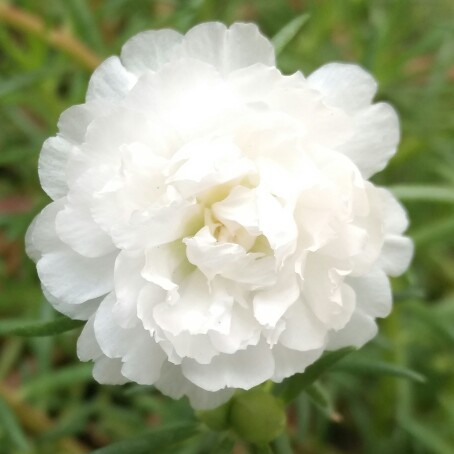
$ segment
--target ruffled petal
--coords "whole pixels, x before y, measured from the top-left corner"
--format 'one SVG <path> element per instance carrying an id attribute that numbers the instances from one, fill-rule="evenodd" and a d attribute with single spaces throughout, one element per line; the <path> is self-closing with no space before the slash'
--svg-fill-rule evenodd
<path id="1" fill-rule="evenodd" d="M 373 105 L 368 108 L 361 111 L 354 118 L 354 123 L 355 131 L 351 138 L 339 147 L 339 151 L 343 153 L 347 156 L 358 166 L 364 178 L 368 178 L 380 171 L 383 170 L 390 158 L 395 154 L 400 137 L 399 121 L 396 112 L 389 104 L 383 103 L 379 103 Z"/>
<path id="2" fill-rule="evenodd" d="M 349 277 L 347 281 L 354 291 L 356 295 L 357 306 L 367 314 L 374 317 L 387 317 L 391 311 L 392 305 L 392 294 L 389 280 L 385 273 L 377 267 L 364 276 L 356 277 Z"/>
<path id="3" fill-rule="evenodd" d="M 359 310 L 355 311 L 350 319 L 343 329 L 330 333 L 329 340 L 327 346 L 327 350 L 335 350 L 350 346 L 360 348 L 376 336 L 378 329 L 373 317 L 370 316 Z"/>
<path id="4" fill-rule="evenodd" d="M 120 359 L 111 359 L 106 357 L 102 357 L 96 361 L 93 370 L 93 376 L 96 381 L 101 384 L 110 385 L 122 385 L 130 381 L 121 374 L 122 363 Z"/>
<path id="5" fill-rule="evenodd" d="M 274 66 L 275 61 L 274 56 L 274 50 L 272 44 L 261 34 L 256 25 L 252 24 L 243 24 L 239 23 L 233 24 L 228 30 L 224 24 L 216 22 L 211 22 L 198 25 L 192 28 L 185 36 L 182 48 L 182 53 L 188 57 L 198 59 L 214 66 L 221 72 L 225 74 L 241 68 L 247 67 L 257 63 L 261 63 L 270 66 Z"/>
<path id="6" fill-rule="evenodd" d="M 77 344 L 77 354 L 78 358 L 82 361 L 94 361 L 104 355 L 99 346 L 95 336 L 94 325 L 95 315 L 92 315 L 88 320 L 83 329 L 78 339 Z"/>
<path id="7" fill-rule="evenodd" d="M 108 58 L 99 65 L 92 75 L 89 82 L 86 98 L 87 102 L 103 99 L 110 101 L 115 101 L 123 98 L 135 84 L 138 79 L 125 68 L 118 57 L 113 56 Z"/>
<path id="8" fill-rule="evenodd" d="M 225 389 L 215 392 L 211 392 L 196 386 L 183 376 L 181 368 L 170 363 L 165 363 L 161 372 L 161 377 L 155 385 L 161 392 L 175 399 L 178 399 L 186 395 L 188 397 L 192 407 L 198 410 L 207 410 L 215 408 L 228 401 L 234 393 L 236 389 Z"/>
<path id="9" fill-rule="evenodd" d="M 239 351 L 231 355 L 222 354 L 213 358 L 212 362 L 208 365 L 199 364 L 193 360 L 185 359 L 182 363 L 182 372 L 185 377 L 197 386 L 208 391 L 217 391 L 226 387 L 233 388 L 249 389 L 267 380 L 273 373 L 275 365 L 271 350 L 266 343 L 262 342 L 256 346 L 250 346 L 245 350 Z"/>
<path id="10" fill-rule="evenodd" d="M 331 63 L 321 67 L 311 74 L 307 80 L 310 87 L 317 90 L 323 94 L 325 100 L 328 104 L 352 113 L 356 112 L 369 106 L 377 90 L 377 84 L 373 77 L 366 71 L 358 65 L 341 63 Z"/>
<path id="11" fill-rule="evenodd" d="M 126 69 L 138 76 L 147 71 L 157 71 L 165 64 L 172 59 L 173 54 L 184 37 L 174 30 L 166 29 L 156 31 L 152 30 L 143 32 L 136 35 L 127 41 L 124 45 L 121 52 L 121 61 Z"/>
<path id="12" fill-rule="evenodd" d="M 42 284 L 50 294 L 64 303 L 71 304 L 79 304 L 106 294 L 113 289 L 113 267 L 116 254 L 103 256 L 98 258 L 86 258 L 70 250 L 63 250 L 47 253 L 37 262 L 38 274 Z"/>
<path id="13" fill-rule="evenodd" d="M 410 238 L 398 235 L 386 235 L 383 247 L 377 266 L 381 267 L 385 272 L 387 274 L 391 276 L 399 276 L 407 270 L 413 256 L 414 248 L 413 242 Z"/>

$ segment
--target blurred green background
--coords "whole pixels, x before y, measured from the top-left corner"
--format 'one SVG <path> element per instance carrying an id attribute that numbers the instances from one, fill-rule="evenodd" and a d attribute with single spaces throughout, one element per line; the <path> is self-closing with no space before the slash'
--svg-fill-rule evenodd
<path id="1" fill-rule="evenodd" d="M 152 28 L 172 27 L 183 32 L 201 21 L 255 21 L 267 36 L 275 37 L 280 49 L 278 65 L 287 74 L 301 69 L 305 74 L 330 61 L 355 61 L 371 71 L 379 81 L 378 99 L 389 100 L 399 111 L 402 124 L 402 142 L 398 153 L 384 172 L 374 178 L 376 183 L 392 187 L 408 209 L 416 252 L 410 272 L 394 282 L 395 306 L 392 316 L 380 322 L 380 334 L 374 341 L 322 377 L 323 399 L 303 393 L 288 411 L 288 432 L 272 445 L 275 453 L 454 454 L 454 127 L 454 2 L 450 0 L 233 0 L 227 1 L 213 0 L 23 0 L 0 2 L 0 453 L 85 453 L 114 442 L 145 433 L 151 427 L 195 418 L 185 399 L 176 403 L 147 388 L 97 386 L 91 378 L 91 365 L 78 363 L 75 353 L 77 330 L 54 337 L 33 338 L 5 335 L 11 319 L 53 319 L 56 315 L 42 297 L 34 266 L 24 254 L 24 234 L 32 218 L 48 201 L 37 180 L 37 161 L 42 141 L 55 134 L 58 117 L 69 106 L 83 102 L 90 73 L 99 60 L 118 52 L 126 39 L 140 31 Z M 249 452 L 242 444 L 207 432 L 168 452 L 196 453 Z"/>

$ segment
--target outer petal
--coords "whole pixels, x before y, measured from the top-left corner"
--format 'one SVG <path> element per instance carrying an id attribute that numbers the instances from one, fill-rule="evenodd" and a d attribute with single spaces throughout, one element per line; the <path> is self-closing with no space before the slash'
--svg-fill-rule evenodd
<path id="1" fill-rule="evenodd" d="M 126 42 L 121 51 L 121 60 L 124 66 L 130 71 L 138 76 L 149 70 L 156 71 L 160 69 L 164 64 L 170 61 L 176 49 L 183 38 L 181 34 L 173 30 L 166 29 L 156 31 L 152 30 L 143 32 L 136 35 Z"/>
<path id="2" fill-rule="evenodd" d="M 66 178 L 66 167 L 69 153 L 74 145 L 62 137 L 58 136 L 47 139 L 44 143 L 39 157 L 38 170 L 41 185 L 46 193 L 54 200 L 56 200 L 66 195 L 68 188 Z"/>
<path id="3" fill-rule="evenodd" d="M 236 23 L 228 29 L 221 23 L 213 22 L 201 24 L 193 28 L 186 34 L 183 45 L 183 50 L 184 54 L 191 58 L 195 58 L 206 62 L 216 67 L 223 73 L 228 73 L 238 69 L 250 66 L 256 63 L 261 63 L 271 66 L 275 65 L 273 45 L 261 34 L 256 25 Z"/>
<path id="4" fill-rule="evenodd" d="M 59 134 L 55 137 L 49 138 L 44 142 L 39 159 L 38 170 L 40 181 L 43 188 L 50 197 L 55 200 L 65 196 L 68 190 L 67 179 L 67 167 L 71 152 L 75 146 L 83 142 L 88 125 L 92 122 L 95 117 L 104 114 L 106 107 L 101 103 L 96 103 L 92 102 L 87 104 L 73 106 L 62 113 L 58 122 Z"/>
<path id="5" fill-rule="evenodd" d="M 51 295 L 65 303 L 70 304 L 79 304 L 108 293 L 113 288 L 113 266 L 116 255 L 109 255 L 95 259 L 82 257 L 70 250 L 61 250 L 43 255 L 37 264 L 38 274 L 43 285 Z"/>
<path id="6" fill-rule="evenodd" d="M 122 363 L 120 359 L 111 359 L 106 357 L 102 357 L 96 361 L 93 370 L 93 376 L 96 381 L 101 384 L 112 385 L 121 385 L 127 383 L 128 379 L 123 376 L 121 372 Z"/>
<path id="7" fill-rule="evenodd" d="M 115 302 L 115 293 L 110 293 L 103 301 L 97 311 L 94 323 L 94 332 L 98 343 L 104 355 L 110 358 L 122 358 L 132 347 L 134 340 L 140 332 L 140 328 L 135 328 L 123 329 L 117 324 L 113 315 L 113 309 Z"/>
<path id="8" fill-rule="evenodd" d="M 349 321 L 342 330 L 330 333 L 327 349 L 330 350 L 336 350 L 344 347 L 353 346 L 359 348 L 376 336 L 378 329 L 373 317 L 368 315 L 357 309 L 354 313 Z"/>
<path id="9" fill-rule="evenodd" d="M 331 63 L 321 67 L 309 76 L 307 80 L 310 87 L 315 89 L 322 93 L 326 102 L 330 105 L 337 107 L 352 113 L 356 112 L 370 105 L 377 90 L 377 84 L 373 77 L 366 71 L 358 65 L 339 63 Z"/>
<path id="10" fill-rule="evenodd" d="M 297 373 L 304 372 L 305 369 L 319 358 L 323 352 L 323 348 L 319 348 L 314 350 L 304 351 L 304 352 L 292 350 L 278 344 L 273 349 L 273 354 L 275 365 L 275 370 L 271 379 L 274 381 L 279 382 L 285 378 Z"/>
<path id="11" fill-rule="evenodd" d="M 267 380 L 272 376 L 274 369 L 274 359 L 270 348 L 264 341 L 256 346 L 251 346 L 246 349 L 235 353 L 231 355 L 222 354 L 214 358 L 209 365 L 205 365 L 199 364 L 193 360 L 185 359 L 182 363 L 182 371 L 185 377 L 198 386 L 208 391 L 217 391 L 227 387 L 234 388 L 249 389 Z"/>
<path id="12" fill-rule="evenodd" d="M 355 292 L 357 304 L 365 313 L 373 317 L 385 317 L 389 315 L 392 305 L 392 297 L 391 288 L 389 280 L 384 272 L 378 268 L 375 268 L 365 276 L 348 278 L 348 282 Z"/>
<path id="13" fill-rule="evenodd" d="M 279 338 L 279 342 L 282 346 L 292 350 L 303 352 L 318 349 L 324 345 L 327 331 L 327 327 L 318 320 L 307 306 L 304 301 L 298 301 L 289 308 L 284 317 L 287 326 Z"/>
<path id="14" fill-rule="evenodd" d="M 58 214 L 56 220 L 56 230 L 60 239 L 67 244 L 74 250 L 85 257 L 98 257 L 103 256 L 116 250 L 111 240 L 107 235 L 94 221 L 87 205 L 82 203 L 69 203 Z"/>
<path id="15" fill-rule="evenodd" d="M 373 105 L 357 114 L 354 118 L 355 128 L 355 132 L 351 138 L 345 143 L 339 147 L 339 150 L 349 157 L 359 168 L 364 178 L 368 178 L 374 174 L 384 169 L 389 159 L 395 154 L 400 137 L 399 124 L 398 116 L 395 111 L 389 104 L 383 103 L 379 103 Z"/>
<path id="16" fill-rule="evenodd" d="M 77 354 L 78 358 L 82 361 L 86 361 L 95 360 L 99 358 L 103 355 L 102 351 L 99 346 L 95 336 L 94 325 L 95 315 L 92 315 L 88 320 L 83 329 L 78 339 L 77 344 Z"/>
<path id="17" fill-rule="evenodd" d="M 398 235 L 387 235 L 384 244 L 381 255 L 378 261 L 377 265 L 383 269 L 389 276 L 399 276 L 407 270 L 413 256 L 414 245 L 410 238 Z"/>
<path id="18" fill-rule="evenodd" d="M 124 363 L 121 373 L 130 380 L 143 385 L 150 385 L 155 383 L 160 377 L 161 373 L 161 369 L 166 359 L 166 355 L 162 349 L 149 334 L 147 331 L 143 331 L 135 339 L 133 344 L 125 355 L 122 360 Z"/>
<path id="19" fill-rule="evenodd" d="M 43 252 L 48 252 L 61 248 L 61 242 L 56 238 L 55 227 L 55 219 L 58 212 L 64 207 L 64 201 L 58 201 L 47 205 L 35 218 L 27 231 L 25 240 L 26 254 L 36 262 L 42 257 Z"/>
<path id="20" fill-rule="evenodd" d="M 196 409 L 202 409 L 206 410 L 218 407 L 230 399 L 236 389 L 225 389 L 215 392 L 211 392 L 196 386 L 184 377 L 179 366 L 176 366 L 169 363 L 165 363 L 161 373 L 161 377 L 155 385 L 161 392 L 173 398 L 178 399 L 186 395 L 189 399 L 192 407 Z"/>
<path id="21" fill-rule="evenodd" d="M 87 102 L 94 100 L 104 99 L 108 101 L 116 101 L 124 97 L 134 85 L 138 79 L 125 68 L 118 57 L 112 56 L 103 61 L 93 73 L 89 82 L 86 98 Z"/>

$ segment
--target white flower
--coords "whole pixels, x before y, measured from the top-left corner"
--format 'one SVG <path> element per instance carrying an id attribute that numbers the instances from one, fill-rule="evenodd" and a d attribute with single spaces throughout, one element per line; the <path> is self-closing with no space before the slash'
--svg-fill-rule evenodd
<path id="1" fill-rule="evenodd" d="M 78 342 L 79 359 L 95 361 L 93 375 L 99 383 L 120 384 L 130 381 L 150 385 L 175 398 L 187 395 L 195 408 L 212 408 L 227 400 L 236 389 L 248 389 L 268 380 L 279 381 L 305 369 L 327 349 L 363 345 L 376 334 L 375 318 L 387 316 L 392 306 L 388 275 L 398 275 L 407 268 L 412 252 L 411 240 L 401 235 L 408 225 L 403 209 L 390 193 L 366 180 L 383 168 L 395 151 L 400 136 L 396 112 L 386 103 L 371 104 L 377 87 L 373 78 L 359 66 L 335 63 L 324 66 L 306 78 L 299 72 L 285 77 L 275 66 L 273 47 L 254 25 L 209 23 L 192 28 L 185 36 L 168 29 L 137 34 L 124 45 L 120 57 L 110 57 L 99 66 L 90 80 L 86 102 L 65 111 L 60 118 L 58 135 L 44 142 L 38 168 L 43 188 L 53 200 L 37 217 L 27 233 L 28 254 L 35 260 L 45 295 L 58 311 L 87 322 Z"/>

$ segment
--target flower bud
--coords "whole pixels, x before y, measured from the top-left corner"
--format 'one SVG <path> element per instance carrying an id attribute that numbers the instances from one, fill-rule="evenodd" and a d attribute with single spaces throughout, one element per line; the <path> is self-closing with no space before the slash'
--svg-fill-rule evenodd
<path id="1" fill-rule="evenodd" d="M 274 396 L 259 388 L 236 395 L 232 400 L 230 412 L 230 425 L 243 440 L 259 445 L 268 443 L 280 435 L 284 431 L 286 420 L 286 416 L 282 402 Z"/>

